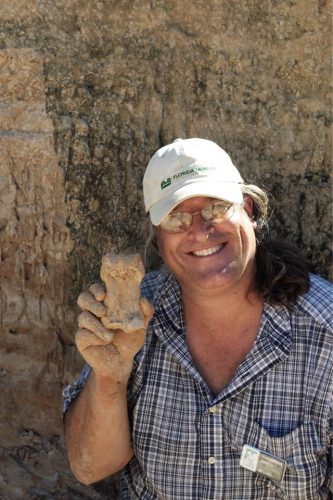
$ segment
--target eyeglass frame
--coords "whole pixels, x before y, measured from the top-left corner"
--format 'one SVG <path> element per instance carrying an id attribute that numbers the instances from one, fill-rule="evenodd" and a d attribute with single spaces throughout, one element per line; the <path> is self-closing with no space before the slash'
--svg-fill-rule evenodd
<path id="1" fill-rule="evenodd" d="M 225 202 L 225 200 L 215 199 L 207 204 L 200 210 L 192 213 L 183 211 L 173 211 L 168 214 L 162 221 L 159 225 L 163 230 L 170 234 L 179 234 L 188 231 L 192 227 L 193 223 L 193 216 L 199 214 L 201 215 L 202 219 L 206 222 L 210 224 L 220 224 L 225 222 L 229 220 L 233 216 L 236 203 Z M 173 231 L 168 230 L 163 227 L 163 222 L 172 214 L 185 214 L 190 216 L 190 221 L 189 226 L 185 229 Z M 203 216 L 202 211 L 211 205 L 217 204 L 216 203 L 224 204 L 227 208 L 225 213 L 226 217 L 221 220 L 216 221 L 208 220 Z M 232 212 L 227 217 L 227 215 L 232 207 Z"/>

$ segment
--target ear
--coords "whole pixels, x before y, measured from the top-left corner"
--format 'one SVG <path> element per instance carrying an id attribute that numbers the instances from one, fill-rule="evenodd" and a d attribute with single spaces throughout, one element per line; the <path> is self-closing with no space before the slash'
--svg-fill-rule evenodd
<path id="1" fill-rule="evenodd" d="M 153 226 L 154 238 L 154 246 L 157 253 L 161 258 L 160 246 L 159 229 L 157 226 Z"/>
<path id="2" fill-rule="evenodd" d="M 246 213 L 251 221 L 254 227 L 256 227 L 257 224 L 255 220 L 254 222 L 254 203 L 252 197 L 248 196 L 247 195 L 244 199 L 244 203 L 243 208 Z"/>

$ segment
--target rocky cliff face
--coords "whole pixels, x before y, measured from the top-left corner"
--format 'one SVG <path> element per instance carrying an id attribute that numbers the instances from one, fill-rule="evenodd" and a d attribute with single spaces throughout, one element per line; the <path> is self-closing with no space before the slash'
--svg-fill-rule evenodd
<path id="1" fill-rule="evenodd" d="M 107 498 L 105 482 L 92 489 L 78 484 L 69 472 L 64 452 L 60 406 L 61 388 L 77 374 L 82 364 L 73 344 L 77 293 L 97 278 L 102 254 L 109 250 L 141 250 L 144 238 L 141 180 L 148 158 L 159 147 L 177 137 L 198 136 L 213 139 L 228 151 L 246 179 L 264 185 L 274 196 L 274 212 L 271 222 L 272 233 L 297 242 L 322 276 L 330 276 L 331 208 L 330 162 L 331 158 L 331 31 L 329 3 L 324 0 L 247 0 L 239 3 L 227 0 L 185 1 L 67 0 L 43 1 L 3 0 L 0 4 L 0 298 L 0 498 Z"/>

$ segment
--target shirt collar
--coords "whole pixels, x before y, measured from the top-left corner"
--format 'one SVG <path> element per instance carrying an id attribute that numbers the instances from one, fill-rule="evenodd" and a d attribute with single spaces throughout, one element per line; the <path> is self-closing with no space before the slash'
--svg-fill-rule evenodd
<path id="1" fill-rule="evenodd" d="M 155 311 L 161 318 L 163 323 L 165 323 L 176 331 L 181 330 L 185 330 L 183 316 L 183 306 L 180 285 L 173 275 L 169 273 L 161 288 L 157 293 L 154 303 Z"/>
<path id="2" fill-rule="evenodd" d="M 272 341 L 277 345 L 288 345 L 287 338 L 291 337 L 290 316 L 290 311 L 284 306 L 272 305 L 268 303 L 264 303 L 264 308 L 257 339 L 267 335 L 267 328 Z M 168 308 L 168 316 L 177 329 L 184 327 L 182 301 L 180 285 L 174 276 L 170 273 L 168 273 L 164 282 L 156 294 L 154 302 L 156 313 Z"/>

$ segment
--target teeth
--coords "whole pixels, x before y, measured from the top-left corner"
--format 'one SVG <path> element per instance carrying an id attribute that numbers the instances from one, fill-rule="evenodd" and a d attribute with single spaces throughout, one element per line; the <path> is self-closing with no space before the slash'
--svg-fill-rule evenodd
<path id="1" fill-rule="evenodd" d="M 219 246 L 212 247 L 208 249 L 199 250 L 192 253 L 196 256 L 206 256 L 211 255 L 217 252 L 221 249 L 223 245 L 217 245 Z"/>

